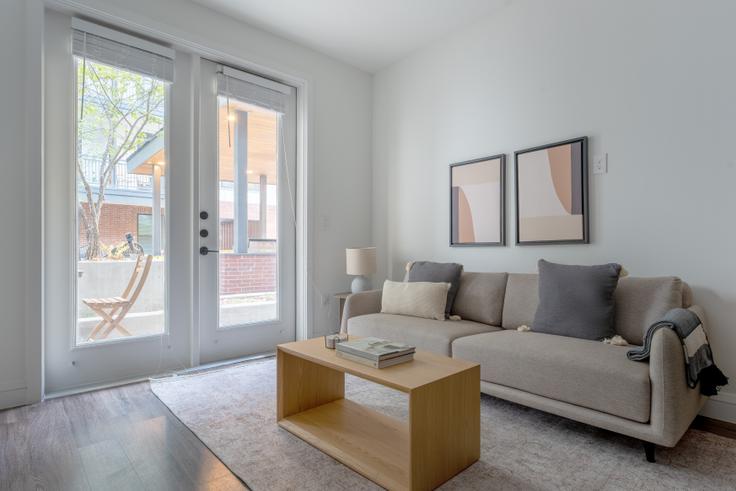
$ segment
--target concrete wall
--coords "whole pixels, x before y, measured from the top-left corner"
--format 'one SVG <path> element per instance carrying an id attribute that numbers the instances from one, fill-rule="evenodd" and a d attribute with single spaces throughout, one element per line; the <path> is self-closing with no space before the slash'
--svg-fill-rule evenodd
<path id="1" fill-rule="evenodd" d="M 706 309 L 717 361 L 727 374 L 736 378 L 736 328 L 736 262 L 734 258 L 736 194 L 736 155 L 733 150 L 736 127 L 735 2 L 721 0 L 702 2 L 651 0 L 644 1 L 562 0 L 554 1 L 516 0 L 495 15 L 439 41 L 374 76 L 374 140 L 373 173 L 374 240 L 383 259 L 378 277 L 400 278 L 406 260 L 458 261 L 471 271 L 535 272 L 538 258 L 567 263 L 590 264 L 619 261 L 635 276 L 678 275 L 693 285 L 695 300 Z M 448 247 L 448 163 L 505 152 L 508 156 L 507 207 L 508 235 L 514 243 L 513 151 L 582 135 L 590 136 L 590 155 L 608 153 L 609 173 L 590 176 L 591 245 L 455 248 Z M 736 421 L 736 389 L 732 383 L 708 410 L 710 414 Z"/>
<path id="2" fill-rule="evenodd" d="M 120 296 L 130 280 L 135 264 L 135 260 L 120 260 L 118 261 L 79 261 L 78 266 L 78 317 L 87 317 L 96 315 L 81 301 L 86 298 L 104 298 Z M 165 300 L 164 291 L 164 261 L 156 258 L 152 263 L 148 276 L 139 297 L 130 312 L 145 312 L 164 309 Z"/>

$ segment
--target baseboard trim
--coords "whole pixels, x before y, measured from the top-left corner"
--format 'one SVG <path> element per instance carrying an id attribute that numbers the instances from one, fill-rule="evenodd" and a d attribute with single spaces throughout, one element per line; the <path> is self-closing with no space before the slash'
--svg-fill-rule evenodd
<path id="1" fill-rule="evenodd" d="M 20 379 L 15 379 L 17 380 L 13 380 L 2 382 L 0 382 L 0 394 L 7 392 L 14 391 L 20 389 L 26 390 L 27 386 L 24 380 Z"/>
<path id="2" fill-rule="evenodd" d="M 736 423 L 732 423 L 698 415 L 691 426 L 692 428 L 708 432 L 729 438 L 736 439 Z"/>
<path id="3" fill-rule="evenodd" d="M 46 394 L 44 399 L 51 399 L 111 388 L 143 382 L 151 380 L 156 380 L 179 376 L 195 374 L 204 371 L 222 368 L 233 365 L 249 361 L 275 356 L 275 353 L 266 353 L 209 363 L 186 369 L 166 372 L 159 374 L 138 377 L 107 383 L 97 384 L 67 389 Z"/>
<path id="4" fill-rule="evenodd" d="M 716 396 L 710 397 L 703 408 L 699 414 L 710 419 L 717 420 L 729 423 L 736 424 L 736 393 L 722 391 Z"/>
<path id="5" fill-rule="evenodd" d="M 0 392 L 0 410 L 8 409 L 28 404 L 27 395 L 27 389 L 26 386 L 8 390 L 4 390 Z"/>

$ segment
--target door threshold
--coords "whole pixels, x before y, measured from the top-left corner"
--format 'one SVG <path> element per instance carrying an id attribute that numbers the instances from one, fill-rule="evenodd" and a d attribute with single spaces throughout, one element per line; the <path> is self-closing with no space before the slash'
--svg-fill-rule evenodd
<path id="1" fill-rule="evenodd" d="M 112 382 L 90 385 L 63 390 L 45 394 L 43 400 L 47 400 L 101 390 L 139 383 L 151 380 L 159 380 L 173 377 L 189 375 L 226 368 L 240 364 L 257 360 L 270 358 L 275 356 L 275 352 L 264 353 L 209 363 L 190 368 L 148 376 L 144 376 Z"/>
<path id="2" fill-rule="evenodd" d="M 223 369 L 249 362 L 258 360 L 271 358 L 275 356 L 275 352 L 264 353 L 209 363 L 190 368 L 149 377 L 148 380 L 158 380 L 181 376 L 185 376 Z"/>

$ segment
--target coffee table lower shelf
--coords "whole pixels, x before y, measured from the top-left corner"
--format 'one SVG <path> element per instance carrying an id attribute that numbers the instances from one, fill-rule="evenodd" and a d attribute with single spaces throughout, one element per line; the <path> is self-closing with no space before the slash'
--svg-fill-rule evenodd
<path id="1" fill-rule="evenodd" d="M 279 345 L 277 351 L 277 420 L 279 425 L 369 479 L 390 490 L 424 491 L 434 489 L 479 459 L 480 453 L 480 368 L 478 364 L 417 350 L 413 361 L 380 370 L 338 357 L 334 351 L 324 347 L 324 341 L 318 338 Z M 404 421 L 393 418 L 345 398 L 345 374 L 356 376 L 408 394 L 408 419 Z"/>
<path id="2" fill-rule="evenodd" d="M 408 489 L 410 480 L 409 455 L 409 428 L 408 423 L 385 415 L 347 399 L 340 399 L 287 417 L 279 421 L 280 426 L 351 468 L 362 475 L 388 489 Z"/>

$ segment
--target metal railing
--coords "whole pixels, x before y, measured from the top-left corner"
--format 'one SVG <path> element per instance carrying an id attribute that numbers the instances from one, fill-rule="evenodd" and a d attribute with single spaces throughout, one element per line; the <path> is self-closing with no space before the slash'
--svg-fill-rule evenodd
<path id="1" fill-rule="evenodd" d="M 132 174 L 127 171 L 127 162 L 119 162 L 115 166 L 110 176 L 110 180 L 107 184 L 108 190 L 152 191 L 152 176 Z M 102 160 L 98 158 L 83 157 L 79 157 L 80 168 L 84 176 L 92 187 L 98 187 L 100 183 L 101 173 L 103 166 Z"/>

